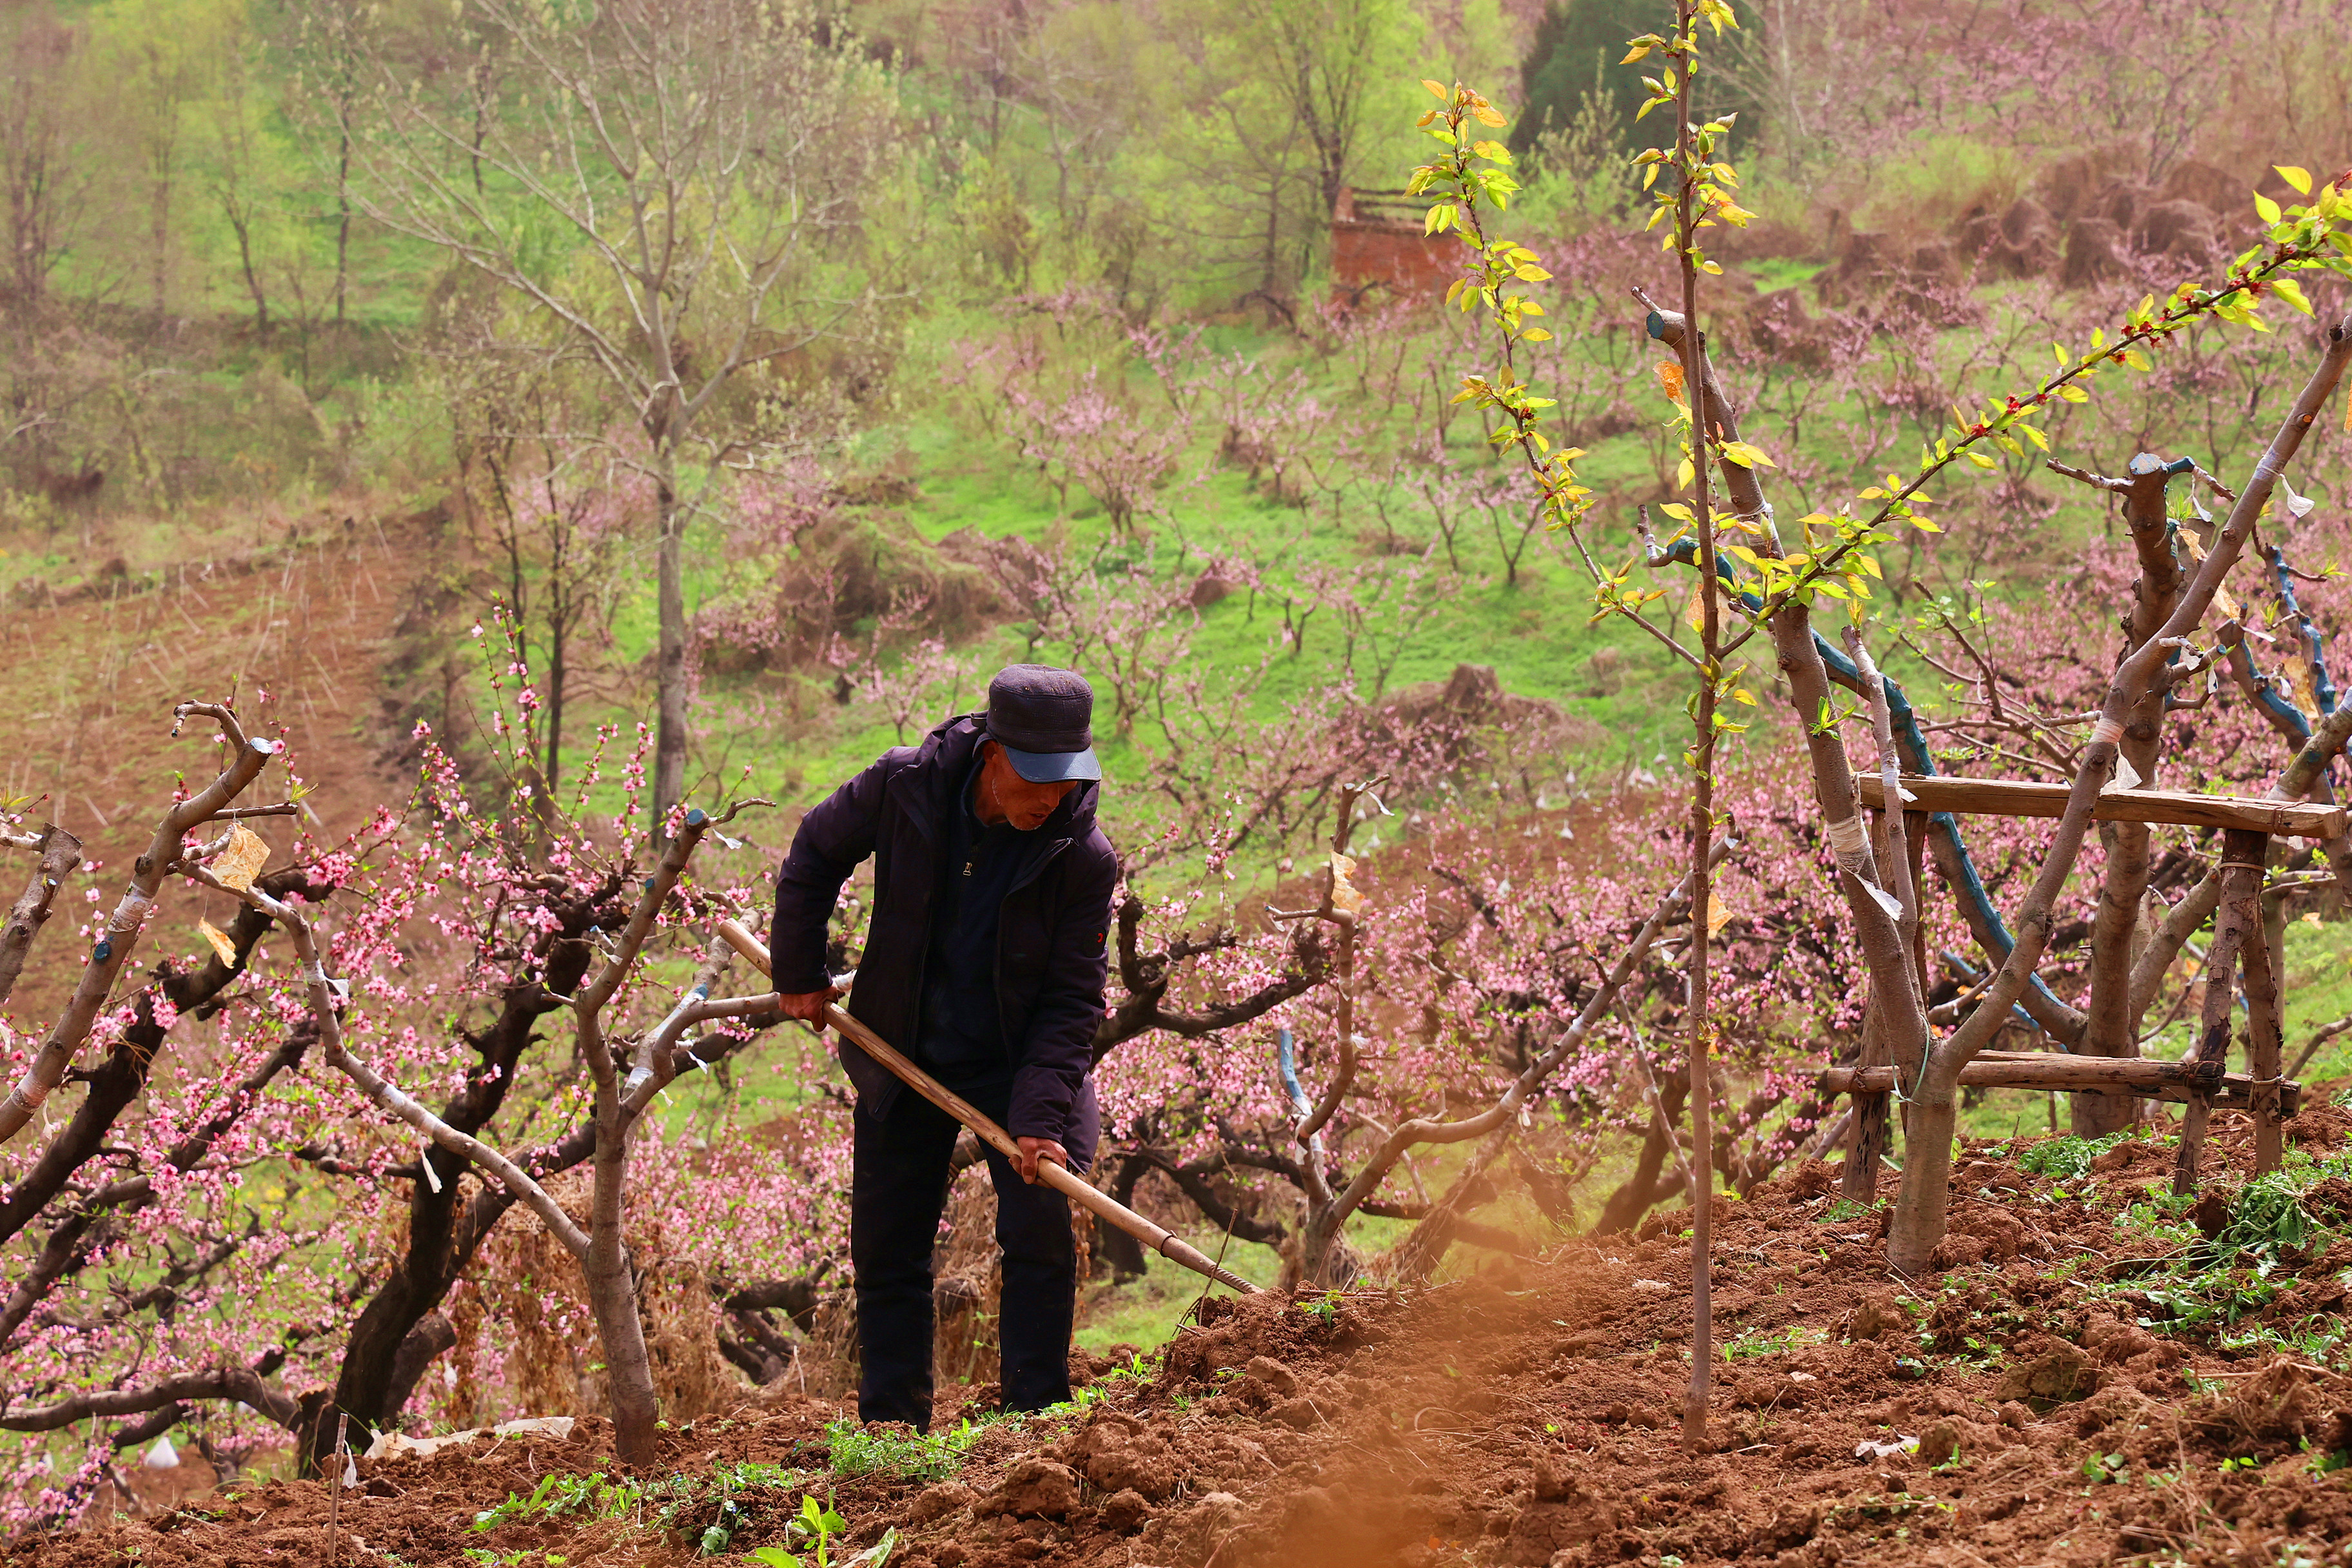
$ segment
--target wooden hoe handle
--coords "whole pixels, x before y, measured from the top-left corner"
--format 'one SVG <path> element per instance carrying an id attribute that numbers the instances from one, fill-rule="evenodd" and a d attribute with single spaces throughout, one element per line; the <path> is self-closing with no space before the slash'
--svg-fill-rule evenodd
<path id="1" fill-rule="evenodd" d="M 1053 1161 L 1038 1161 L 1039 1178 L 1108 1223 L 1133 1236 L 1181 1266 L 1243 1293 L 1256 1293 L 1259 1288 L 1228 1270 L 1168 1230 L 1099 1191 L 1077 1174 Z M 1007 1159 L 1018 1163 L 1022 1156 L 1018 1145 L 998 1124 L 943 1086 L 856 1018 L 828 1004 L 824 1019 L 847 1039 Z M 716 931 L 733 949 L 764 974 L 771 972 L 768 948 L 736 921 L 720 921 Z"/>

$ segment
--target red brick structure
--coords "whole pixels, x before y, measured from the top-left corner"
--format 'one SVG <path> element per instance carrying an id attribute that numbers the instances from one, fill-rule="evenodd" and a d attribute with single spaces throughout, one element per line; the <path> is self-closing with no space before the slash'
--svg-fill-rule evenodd
<path id="1" fill-rule="evenodd" d="M 1399 299 L 1435 299 L 1461 274 L 1460 241 L 1449 235 L 1427 237 L 1423 232 L 1427 203 L 1397 190 L 1339 189 L 1331 227 L 1331 259 L 1335 283 L 1340 294 L 1360 301 L 1379 291 Z"/>

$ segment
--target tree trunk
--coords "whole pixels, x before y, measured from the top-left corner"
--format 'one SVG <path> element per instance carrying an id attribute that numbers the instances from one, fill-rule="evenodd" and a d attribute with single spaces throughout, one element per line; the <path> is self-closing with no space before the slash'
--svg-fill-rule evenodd
<path id="1" fill-rule="evenodd" d="M 249 217 L 241 216 L 233 211 L 228 216 L 237 242 L 242 273 L 255 307 L 257 336 L 266 339 L 271 330 L 265 288 L 253 258 Z"/>
<path id="2" fill-rule="evenodd" d="M 1680 253 L 1685 332 L 1681 356 L 1691 418 L 1692 488 L 1698 555 L 1701 651 L 1704 657 L 1693 716 L 1690 872 L 1691 944 L 1686 965 L 1689 994 L 1686 1071 L 1691 1121 L 1690 1201 L 1693 1215 L 1691 1373 L 1682 1416 L 1685 1446 L 1696 1450 L 1706 1443 L 1712 1362 L 1711 1301 L 1712 1079 L 1709 1069 L 1711 891 L 1714 833 L 1714 770 L 1721 639 L 1719 590 L 1705 414 L 1704 337 L 1696 323 L 1696 266 L 1693 258 L 1692 160 L 1696 156 L 1690 99 L 1697 58 L 1685 56 L 1685 74 L 1677 105 L 1679 121 L 1677 156 L 1685 173 L 1675 216 L 1683 234 Z M 1683 37 L 1694 25 L 1689 0 L 1680 0 L 1677 23 Z"/>
<path id="3" fill-rule="evenodd" d="M 2234 834 L 2225 832 L 2223 860 L 2238 862 L 2219 870 L 2220 891 L 2204 975 L 2205 988 L 2197 1037 L 2187 1056 L 2200 1063 L 2219 1062 L 2227 1069 L 2242 947 L 2260 941 L 2259 901 L 2263 872 L 2255 868 L 2251 856 L 2231 853 Z M 2175 1194 L 2182 1196 L 2196 1190 L 2199 1163 L 2210 1110 L 2210 1096 L 2193 1096 L 2186 1111 L 2176 1162 Z"/>
<path id="4" fill-rule="evenodd" d="M 1671 1121 L 1679 1117 L 1685 1087 L 1678 1077 L 1659 1084 L 1659 1105 L 1648 1126 L 1633 1173 L 1609 1195 L 1591 1232 L 1596 1237 L 1631 1232 L 1651 1206 L 1674 1194 L 1680 1178 L 1664 1173 L 1672 1145 Z"/>
<path id="5" fill-rule="evenodd" d="M 582 1265 L 604 1355 L 617 1457 L 624 1465 L 643 1472 L 656 1462 L 658 1414 L 634 1274 L 622 1232 L 628 1149 L 621 1106 L 599 1104 L 590 1251 Z"/>
<path id="6" fill-rule="evenodd" d="M 371 1434 L 382 1428 L 396 1411 L 390 1404 L 401 1348 L 414 1331 L 438 1307 L 478 1247 L 516 1199 L 494 1182 L 462 1204 L 458 1175 L 464 1162 L 437 1145 L 426 1145 L 421 1158 L 433 1162 L 439 1185 L 421 1180 L 412 1184 L 406 1240 L 401 1255 L 351 1330 L 332 1393 L 332 1406 Z M 568 930 L 551 946 L 542 984 L 524 984 L 509 992 L 495 1022 L 468 1037 L 482 1062 L 443 1111 L 443 1120 L 463 1132 L 477 1133 L 496 1116 L 537 1020 L 558 1006 L 549 991 L 568 994 L 579 986 L 593 950 Z M 593 1147 L 593 1125 L 587 1125 L 529 1165 L 540 1178 L 578 1163 Z M 325 1456 L 324 1435 L 316 1434 L 297 1457 L 305 1475 Z M 593 909 L 585 907 L 566 918 L 567 928 L 583 928 L 594 918 Z"/>
<path id="7" fill-rule="evenodd" d="M 334 293 L 335 321 L 339 327 L 345 323 L 348 269 L 348 252 L 352 214 L 349 191 L 349 174 L 351 157 L 351 137 L 347 128 L 340 133 L 336 185 L 338 215 Z M 338 114 L 339 123 L 348 128 L 348 96 L 344 101 L 344 111 Z"/>
<path id="8" fill-rule="evenodd" d="M 2253 900 L 2255 919 L 2239 954 L 2248 1016 L 2248 1070 L 2252 1079 L 2251 1097 L 2255 1130 L 2255 1175 L 2260 1176 L 2279 1170 L 2283 1152 L 2279 1110 L 2282 1053 L 2279 948 L 2274 944 L 2273 923 L 2258 893 Z M 2266 835 L 2233 830 L 2224 835 L 2225 856 L 2229 861 L 2245 860 L 2258 866 L 2266 862 L 2270 841 Z M 2259 889 L 2263 871 L 2248 872 L 2252 888 Z"/>
<path id="9" fill-rule="evenodd" d="M 2137 1057 L 2139 1014 L 2132 1005 L 2133 949 L 2149 876 L 2151 831 L 2142 823 L 2120 822 L 2102 826 L 2106 853 L 2091 945 L 2090 994 L 2079 1053 L 2109 1058 Z M 2126 622 L 2126 656 L 2164 626 L 2179 596 L 2182 580 L 2165 504 L 2171 466 L 2149 453 L 2133 458 L 2122 510 L 2141 564 L 2131 612 Z M 2158 681 L 2128 710 L 2118 747 L 2123 761 L 2139 779 L 2153 784 L 2169 685 Z M 2129 1095 L 2080 1094 L 2071 1097 L 2072 1123 L 2076 1134 L 2090 1139 L 2120 1131 L 2137 1120 L 2138 1101 Z"/>
<path id="10" fill-rule="evenodd" d="M 1115 1279 L 1133 1279 L 1146 1272 L 1146 1256 L 1139 1238 L 1113 1226 L 1100 1229 L 1093 1253 L 1097 1265 L 1107 1266 Z M 1117 1201 L 1132 1208 L 1134 1190 L 1145 1172 L 1151 1168 L 1150 1160 L 1132 1152 L 1124 1156 L 1108 1191 Z"/>
<path id="11" fill-rule="evenodd" d="M 1900 1274 L 1916 1274 L 1929 1268 L 1934 1249 L 1946 1233 L 1948 1190 L 1958 1107 L 1955 1076 L 1931 1071 L 1924 1076 L 1910 1103 L 1904 1167 L 1890 1226 L 1887 1247 L 1887 1265 Z"/>
<path id="12" fill-rule="evenodd" d="M 655 777 L 653 837 L 656 843 L 667 841 L 668 815 L 682 798 L 687 752 L 686 634 L 682 572 L 682 553 L 685 510 L 678 502 L 674 455 L 666 446 L 657 447 L 656 479 L 658 510 L 657 576 L 658 618 L 657 672 L 657 728 Z"/>
<path id="13" fill-rule="evenodd" d="M 1466 1220 L 1467 1212 L 1493 1196 L 1495 1188 L 1486 1178 L 1486 1172 L 1506 1149 L 1517 1127 L 1508 1121 L 1493 1133 L 1465 1166 L 1446 1193 L 1421 1219 L 1412 1232 L 1391 1253 L 1394 1279 L 1407 1286 L 1425 1286 L 1456 1240 L 1475 1228 Z"/>
<path id="14" fill-rule="evenodd" d="M 546 711 L 545 759 L 542 772 L 545 789 L 544 811 L 551 818 L 554 809 L 553 796 L 560 783 L 560 751 L 564 712 L 566 664 L 564 597 L 558 595 L 551 598 L 557 609 L 551 630 L 551 641 Z"/>

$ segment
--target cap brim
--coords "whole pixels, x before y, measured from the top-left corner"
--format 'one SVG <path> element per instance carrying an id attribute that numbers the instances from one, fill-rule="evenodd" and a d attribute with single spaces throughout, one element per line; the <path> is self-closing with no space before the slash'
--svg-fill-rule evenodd
<path id="1" fill-rule="evenodd" d="M 1020 778 L 1034 784 L 1100 781 L 1102 775 L 1098 761 L 1092 748 L 1074 752 L 1040 752 L 1021 751 L 1000 743 L 1004 755 Z"/>

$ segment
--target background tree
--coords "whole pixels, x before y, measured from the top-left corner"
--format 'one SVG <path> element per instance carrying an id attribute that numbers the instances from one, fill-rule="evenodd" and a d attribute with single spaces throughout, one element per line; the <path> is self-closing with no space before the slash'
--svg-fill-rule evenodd
<path id="1" fill-rule="evenodd" d="M 654 495 L 658 631 L 654 812 L 658 822 L 683 795 L 688 747 L 685 541 L 711 470 L 783 447 L 824 443 L 835 434 L 843 388 L 822 366 L 826 340 L 871 327 L 905 249 L 863 247 L 863 217 L 888 180 L 896 148 L 895 111 L 880 71 L 805 8 L 635 0 L 580 11 L 471 0 L 464 20 L 500 68 L 486 88 L 474 70 L 442 74 L 415 41 L 364 16 L 329 6 L 312 17 L 362 61 L 362 85 L 330 131 L 354 160 L 353 198 L 370 216 L 479 271 L 572 334 L 610 386 L 613 414 L 638 425 Z"/>

